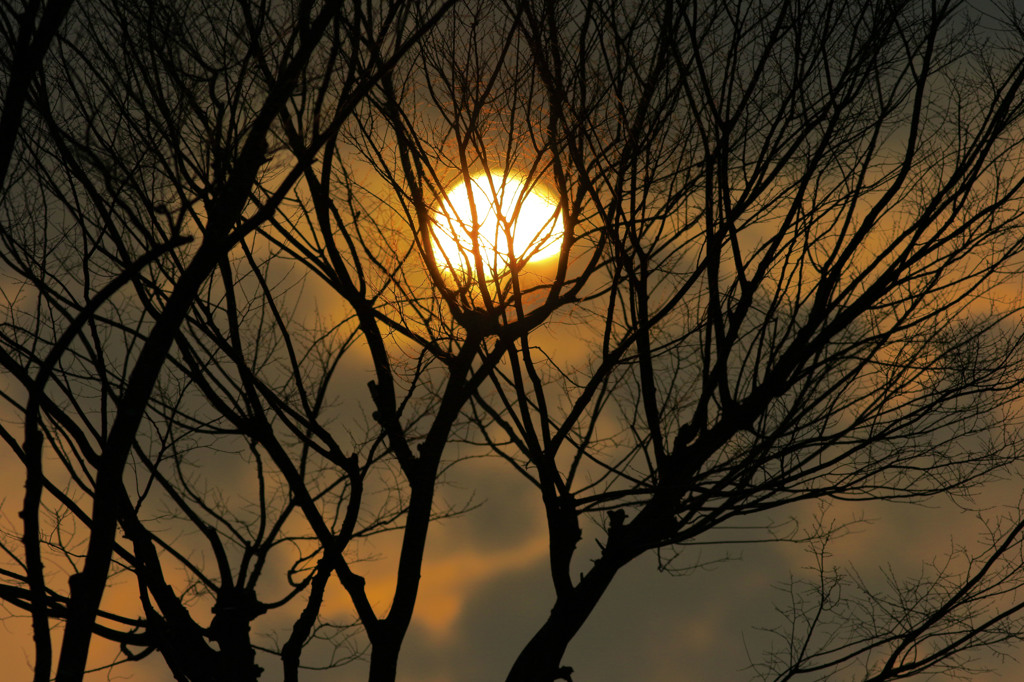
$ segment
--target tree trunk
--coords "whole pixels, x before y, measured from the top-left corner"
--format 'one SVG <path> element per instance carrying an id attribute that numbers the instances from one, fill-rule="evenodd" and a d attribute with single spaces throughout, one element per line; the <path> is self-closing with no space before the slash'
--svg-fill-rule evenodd
<path id="1" fill-rule="evenodd" d="M 506 682 L 552 682 L 556 680 L 570 680 L 572 668 L 561 665 L 561 659 L 569 643 L 589 616 L 612 580 L 621 564 L 602 557 L 570 592 L 558 598 L 547 620 L 520 653 L 506 678 Z"/>
<path id="2" fill-rule="evenodd" d="M 401 638 L 396 640 L 392 637 L 388 637 L 385 642 L 373 642 L 370 660 L 370 669 L 367 682 L 395 682 L 397 674 L 397 663 Z"/>

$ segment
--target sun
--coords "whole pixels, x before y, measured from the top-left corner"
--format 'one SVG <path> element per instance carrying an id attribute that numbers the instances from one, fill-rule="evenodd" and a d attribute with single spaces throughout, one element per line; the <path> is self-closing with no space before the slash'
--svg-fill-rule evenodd
<path id="1" fill-rule="evenodd" d="M 556 256 L 561 249 L 562 223 L 557 199 L 538 183 L 528 184 L 524 177 L 511 173 L 480 173 L 452 188 L 434 214 L 432 242 L 434 259 L 442 271 L 459 279 L 471 279 L 479 276 L 477 257 L 485 279 L 494 281 L 509 271 Z"/>

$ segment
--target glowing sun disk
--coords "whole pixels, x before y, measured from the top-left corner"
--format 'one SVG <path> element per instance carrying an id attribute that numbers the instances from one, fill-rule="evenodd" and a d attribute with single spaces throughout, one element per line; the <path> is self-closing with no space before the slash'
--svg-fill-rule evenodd
<path id="1" fill-rule="evenodd" d="M 469 185 L 461 183 L 448 192 L 442 205 L 435 213 L 433 236 L 433 251 L 436 262 L 443 271 L 472 276 L 476 269 L 475 256 L 479 253 L 486 276 L 492 279 L 508 269 L 513 262 L 519 265 L 548 258 L 557 254 L 561 245 L 561 223 L 557 201 L 539 186 L 527 187 L 522 178 L 513 174 L 505 175 L 481 173 L 471 178 Z"/>

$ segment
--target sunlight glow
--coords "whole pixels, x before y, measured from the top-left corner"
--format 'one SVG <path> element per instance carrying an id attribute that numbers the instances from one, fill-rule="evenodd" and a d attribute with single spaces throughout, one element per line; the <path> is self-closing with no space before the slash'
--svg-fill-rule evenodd
<path id="1" fill-rule="evenodd" d="M 440 270 L 461 279 L 476 277 L 476 255 L 479 254 L 485 279 L 494 280 L 512 268 L 549 258 L 559 253 L 562 239 L 562 224 L 557 200 L 539 185 L 527 186 L 522 177 L 512 174 L 505 175 L 481 173 L 471 178 L 470 184 L 460 183 L 447 193 L 443 204 L 435 213 L 433 236 L 434 257 Z"/>

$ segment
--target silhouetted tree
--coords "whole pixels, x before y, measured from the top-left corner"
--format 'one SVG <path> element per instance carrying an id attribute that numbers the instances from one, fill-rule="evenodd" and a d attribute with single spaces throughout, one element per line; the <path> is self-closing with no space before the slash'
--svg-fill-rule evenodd
<path id="1" fill-rule="evenodd" d="M 503 356 L 473 397 L 477 437 L 535 484 L 546 511 L 555 603 L 506 678 L 518 682 L 568 678 L 562 654 L 621 568 L 646 552 L 658 552 L 664 569 L 685 568 L 692 545 L 828 537 L 824 531 L 779 538 L 766 513 L 806 500 L 909 500 L 964 493 L 1020 461 L 1019 421 L 1013 408 L 1022 377 L 1019 279 L 1022 265 L 1022 32 L 1012 6 L 988 16 L 962 2 L 779 2 L 508 3 L 507 16 L 465 9 L 451 31 L 419 46 L 419 63 L 384 81 L 376 110 L 391 124 L 388 139 L 368 120 L 364 146 L 405 207 L 444 307 Z M 988 553 L 952 572 L 836 603 L 840 578 L 822 563 L 821 581 L 788 617 L 804 625 L 762 671 L 783 680 L 806 674 L 828 679 L 855 664 L 873 681 L 959 668 L 974 649 L 1020 638 L 1020 526 L 992 535 Z M 542 289 L 527 296 L 516 264 L 495 277 L 479 266 L 453 286 L 444 268 L 434 269 L 427 234 L 453 178 L 511 166 L 555 189 L 565 227 L 562 256 Z M 533 332 L 540 316 L 589 349 L 585 362 L 559 360 L 558 341 Z M 585 527 L 601 526 L 596 548 L 579 544 Z"/>
<path id="2" fill-rule="evenodd" d="M 369 680 L 392 681 L 417 598 L 428 527 L 445 509 L 436 497 L 441 476 L 467 447 L 497 454 L 535 485 L 547 519 L 554 604 L 508 674 L 510 682 L 570 679 L 566 647 L 624 565 L 654 551 L 668 570 L 687 568 L 691 545 L 803 538 L 818 551 L 820 575 L 784 609 L 791 632 L 756 670 L 770 680 L 847 673 L 876 681 L 965 667 L 964 654 L 1020 637 L 1021 525 L 991 529 L 987 552 L 947 571 L 882 592 L 826 565 L 827 525 L 780 537 L 766 514 L 810 500 L 910 500 L 967 493 L 1020 461 L 1013 402 L 1024 371 L 1016 278 L 1021 274 L 1022 29 L 1012 9 L 993 17 L 954 1 L 777 2 L 504 2 L 201 3 L 110 0 L 72 8 L 50 29 L 22 20 L 34 66 L 17 95 L 11 57 L 5 56 L 6 98 L 20 106 L 0 208 L 5 307 L 0 336 L 4 399 L 15 412 L 0 431 L 25 471 L 21 527 L 8 535 L 0 598 L 33 614 L 38 681 L 51 677 L 50 623 L 63 621 L 57 679 L 80 680 L 94 636 L 119 643 L 128 659 L 158 652 L 177 679 L 256 679 L 262 652 L 279 657 L 287 680 L 298 680 L 304 649 L 325 639 L 332 647 L 316 665 L 337 665 L 369 649 Z M 551 194 L 555 233 L 506 254 L 523 200 L 502 204 L 490 239 L 480 224 L 493 195 L 511 194 L 504 172 Z M 374 604 L 355 565 L 363 539 L 385 531 L 401 535 L 390 601 Z M 332 575 L 352 600 L 357 622 L 337 623 L 320 614 Z M 464 224 L 462 255 L 435 251 L 435 235 Z M 472 187 L 469 215 L 458 215 L 446 193 L 460 182 Z M 132 598 L 102 599 L 121 574 L 131 577 Z M 547 241 L 561 242 L 559 257 L 538 263 L 527 258 Z M 584 361 L 564 359 L 568 344 L 587 347 Z M 352 362 L 371 372 L 353 386 Z"/>
<path id="3" fill-rule="evenodd" d="M 112 2 L 5 7 L 4 28 L 11 40 L 4 65 L 2 246 L 5 304 L 0 359 L 5 371 L 4 398 L 19 416 L 4 423 L 3 438 L 25 469 L 22 529 L 3 544 L 14 563 L 0 592 L 7 602 L 32 613 L 36 680 L 52 679 L 50 621 L 63 621 L 56 680 L 81 680 L 94 635 L 119 643 L 130 659 L 158 650 L 177 679 L 255 679 L 260 673 L 250 624 L 269 610 L 292 610 L 279 653 L 287 679 L 297 679 L 300 651 L 314 636 L 345 644 L 318 615 L 329 574 L 352 577 L 340 552 L 351 537 L 386 526 L 405 502 L 395 499 L 380 518 L 357 518 L 364 470 L 379 456 L 371 443 L 363 460 L 342 452 L 321 421 L 327 383 L 340 356 L 351 344 L 351 331 L 329 329 L 304 347 L 294 337 L 312 330 L 289 326 L 296 298 L 271 288 L 289 285 L 255 235 L 293 202 L 304 175 L 376 82 L 443 16 L 452 3 Z M 103 599 L 106 587 L 125 571 L 138 586 L 134 607 Z M 314 504 L 333 510 L 328 525 Z M 299 512 L 307 519 L 300 530 L 291 519 Z M 322 475 L 325 462 L 333 465 L 332 481 Z"/>

